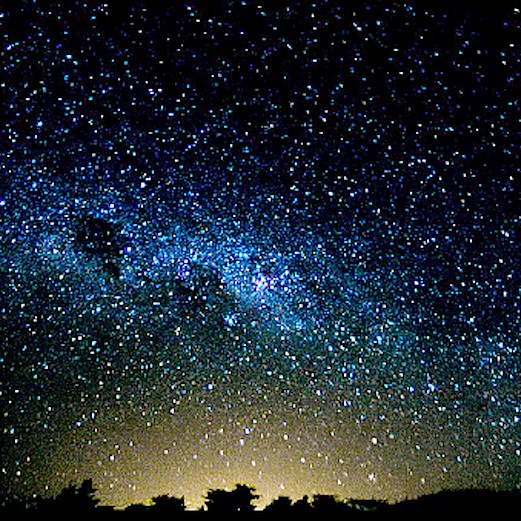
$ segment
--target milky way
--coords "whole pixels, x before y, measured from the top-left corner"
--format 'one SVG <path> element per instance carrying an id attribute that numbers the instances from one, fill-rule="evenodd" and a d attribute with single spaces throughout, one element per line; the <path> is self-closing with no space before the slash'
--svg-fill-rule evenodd
<path id="1" fill-rule="evenodd" d="M 42 2 L 0 12 L 2 72 L 2 154 L 0 186 L 0 263 L 1 399 L 3 415 L 1 487 L 5 494 L 50 493 L 73 481 L 92 476 L 104 502 L 121 506 L 163 493 L 182 495 L 195 507 L 208 489 L 246 482 L 255 486 L 266 502 L 279 494 L 296 498 L 316 492 L 394 500 L 447 488 L 477 486 L 507 488 L 519 485 L 521 448 L 519 366 L 521 213 L 519 191 L 519 8 L 451 8 L 442 4 L 333 2 L 268 4 L 230 1 L 211 6 L 196 1 L 171 7 L 74 2 L 70 10 Z"/>

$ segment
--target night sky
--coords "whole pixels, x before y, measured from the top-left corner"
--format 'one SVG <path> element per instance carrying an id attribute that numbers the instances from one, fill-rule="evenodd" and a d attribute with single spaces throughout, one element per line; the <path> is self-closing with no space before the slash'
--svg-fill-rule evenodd
<path id="1" fill-rule="evenodd" d="M 122 506 L 161 494 L 184 496 L 190 508 L 199 506 L 209 488 L 232 488 L 236 482 L 254 485 L 265 503 L 282 494 L 295 499 L 321 492 L 344 498 L 375 498 L 393 501 L 450 488 L 473 487 L 512 488 L 521 484 L 521 245 L 520 156 L 521 10 L 499 2 L 464 8 L 457 2 L 244 1 L 202 2 L 20 2 L 0 10 L 0 169 L 0 407 L 2 415 L 0 491 L 5 494 L 54 494 L 70 483 L 92 478 L 103 503 Z"/>

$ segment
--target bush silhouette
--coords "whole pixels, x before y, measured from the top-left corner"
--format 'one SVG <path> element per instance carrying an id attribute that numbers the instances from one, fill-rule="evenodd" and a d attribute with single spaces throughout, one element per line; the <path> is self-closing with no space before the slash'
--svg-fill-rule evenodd
<path id="1" fill-rule="evenodd" d="M 79 487 L 72 484 L 68 487 L 64 488 L 60 494 L 56 498 L 56 503 L 64 508 L 72 510 L 89 511 L 94 510 L 99 502 L 99 499 L 95 498 L 96 489 L 94 488 L 92 479 L 85 479 Z"/>
<path id="2" fill-rule="evenodd" d="M 248 513 L 253 512 L 254 508 L 253 501 L 259 498 L 258 494 L 254 494 L 255 488 L 244 484 L 236 484 L 235 489 L 231 491 L 220 489 L 212 489 L 207 493 L 205 505 L 208 512 L 221 514 L 242 513 Z"/>
<path id="3" fill-rule="evenodd" d="M 185 504 L 184 497 L 177 497 L 165 495 L 160 495 L 152 498 L 153 506 L 152 504 L 151 510 L 158 513 L 165 514 L 174 514 L 184 512 L 186 508 Z"/>
<path id="4" fill-rule="evenodd" d="M 489 517 L 493 516 L 510 515 L 521 510 L 521 490 L 517 489 L 501 491 L 483 489 L 447 490 L 393 504 L 378 500 L 351 499 L 343 500 L 329 494 L 314 494 L 311 499 L 306 495 L 294 502 L 287 496 L 280 496 L 274 500 L 261 511 L 255 512 L 254 502 L 261 496 L 255 493 L 255 488 L 245 484 L 236 484 L 234 490 L 210 489 L 205 497 L 205 503 L 199 514 L 210 519 L 215 515 L 238 515 L 245 516 L 266 514 L 319 517 L 334 519 L 395 518 L 416 518 L 441 515 L 475 517 L 485 515 Z M 96 490 L 91 479 L 85 479 L 80 486 L 72 484 L 66 487 L 55 497 L 42 498 L 33 494 L 28 498 L 0 495 L 0 519 L 13 519 L 31 512 L 36 513 L 43 517 L 47 515 L 60 516 L 66 515 L 107 514 L 122 518 L 138 518 L 163 519 L 190 516 L 186 508 L 184 497 L 161 495 L 153 497 L 150 505 L 133 504 L 124 509 L 124 512 L 117 512 L 112 506 L 99 506 L 99 501 L 96 497 Z"/>
<path id="5" fill-rule="evenodd" d="M 342 513 L 348 511 L 350 508 L 345 502 L 338 499 L 334 495 L 318 494 L 314 494 L 311 505 L 314 512 L 319 513 L 326 515 L 334 515 Z"/>
<path id="6" fill-rule="evenodd" d="M 312 507 L 310 503 L 309 504 L 309 499 L 307 495 L 304 495 L 301 499 L 297 500 L 293 505 L 293 512 L 297 514 L 298 515 L 304 515 L 312 513 Z"/>
<path id="7" fill-rule="evenodd" d="M 26 511 L 34 509 L 45 512 L 64 512 L 70 514 L 76 512 L 91 512 L 96 509 L 100 500 L 95 497 L 97 490 L 93 485 L 92 479 L 85 479 L 79 487 L 73 484 L 63 488 L 61 492 L 54 498 L 42 499 L 44 498 L 37 498 L 34 506 L 30 503 L 26 501 L 25 506 Z"/>
<path id="8" fill-rule="evenodd" d="M 287 496 L 280 496 L 275 498 L 271 503 L 267 505 L 263 511 L 268 513 L 275 514 L 286 514 L 292 512 L 292 500 Z"/>

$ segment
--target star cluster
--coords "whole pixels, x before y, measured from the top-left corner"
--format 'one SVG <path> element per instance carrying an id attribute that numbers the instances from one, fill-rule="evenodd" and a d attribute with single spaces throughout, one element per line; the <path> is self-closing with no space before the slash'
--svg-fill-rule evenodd
<path id="1" fill-rule="evenodd" d="M 514 487 L 520 483 L 520 257 L 519 154 L 520 10 L 511 6 L 459 8 L 440 3 L 338 2 L 229 2 L 178 2 L 169 7 L 137 2 L 72 2 L 69 9 L 50 2 L 28 3 L 0 12 L 3 110 L 0 185 L 0 396 L 3 414 L 1 489 L 9 493 L 54 491 L 76 478 L 92 477 L 106 503 L 123 505 L 164 493 L 184 495 L 195 506 L 207 489 L 248 481 L 268 500 L 282 493 L 296 498 L 314 492 L 392 500 L 452 487 Z"/>

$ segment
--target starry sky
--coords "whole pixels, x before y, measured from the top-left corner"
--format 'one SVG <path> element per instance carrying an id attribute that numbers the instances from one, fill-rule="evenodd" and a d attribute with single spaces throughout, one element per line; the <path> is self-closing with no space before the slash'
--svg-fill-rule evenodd
<path id="1" fill-rule="evenodd" d="M 265 503 L 279 495 L 334 494 L 341 498 L 403 499 L 455 487 L 513 488 L 521 483 L 521 400 L 520 368 L 521 258 L 520 151 L 521 10 L 502 2 L 480 7 L 451 2 L 331 1 L 52 2 L 24 0 L 0 11 L 0 152 L 0 400 L 2 415 L 0 491 L 10 494 L 54 494 L 69 483 L 92 477 L 103 503 L 122 506 L 161 494 L 184 495 L 190 508 L 200 504 L 209 488 L 231 488 L 236 482 L 254 485 Z"/>

